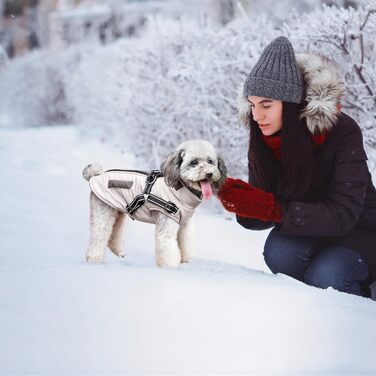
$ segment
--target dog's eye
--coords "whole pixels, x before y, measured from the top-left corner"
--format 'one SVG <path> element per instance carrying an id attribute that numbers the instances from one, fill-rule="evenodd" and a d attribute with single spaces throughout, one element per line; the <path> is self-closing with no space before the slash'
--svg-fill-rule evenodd
<path id="1" fill-rule="evenodd" d="M 192 166 L 192 167 L 197 165 L 198 163 L 198 161 L 197 160 L 193 160 L 190 162 L 190 166 Z"/>
<path id="2" fill-rule="evenodd" d="M 209 159 L 206 161 L 210 164 L 213 164 L 213 160 Z"/>

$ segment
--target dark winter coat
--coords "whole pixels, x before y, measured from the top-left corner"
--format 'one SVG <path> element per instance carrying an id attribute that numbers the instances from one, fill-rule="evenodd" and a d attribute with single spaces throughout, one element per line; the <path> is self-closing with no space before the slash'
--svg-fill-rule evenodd
<path id="1" fill-rule="evenodd" d="M 313 236 L 322 244 L 340 245 L 352 249 L 362 255 L 369 267 L 371 274 L 370 281 L 376 280 L 376 193 L 366 161 L 367 157 L 363 147 L 363 143 L 361 131 L 357 123 L 345 113 L 336 114 L 335 105 L 343 93 L 343 88 L 338 75 L 327 71 L 335 68 L 327 60 L 317 57 L 306 58 L 297 56 L 303 71 L 307 88 L 307 95 L 308 105 L 304 114 L 306 118 L 308 127 L 312 133 L 328 131 L 328 135 L 325 142 L 315 152 L 315 159 L 311 185 L 307 198 L 304 202 L 294 201 L 283 203 L 282 223 L 277 224 L 270 222 L 264 222 L 254 219 L 237 217 L 238 222 L 247 229 L 260 230 L 278 226 L 281 234 L 299 236 Z M 246 108 L 244 101 L 240 107 L 241 116 L 245 119 L 250 115 L 250 110 Z M 317 96 L 322 92 L 315 82 L 333 88 L 333 91 L 327 90 L 326 95 Z M 249 174 L 249 183 L 258 186 L 250 169 Z M 328 80 L 317 80 L 322 74 L 327 74 Z M 315 106 L 315 111 L 310 111 L 310 106 Z M 327 104 L 332 101 L 333 107 Z"/>

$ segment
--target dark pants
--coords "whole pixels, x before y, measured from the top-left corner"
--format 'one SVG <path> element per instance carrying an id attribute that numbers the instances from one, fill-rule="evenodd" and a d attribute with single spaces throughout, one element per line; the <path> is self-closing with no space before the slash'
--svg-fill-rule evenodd
<path id="1" fill-rule="evenodd" d="M 350 249 L 339 246 L 319 246 L 313 238 L 281 235 L 276 227 L 270 233 L 265 243 L 264 250 L 264 254 L 265 262 L 273 273 L 283 273 L 312 286 L 323 288 L 331 287 L 337 290 L 357 295 L 365 295 L 363 291 L 362 284 L 369 276 L 369 270 L 368 266 L 361 256 L 355 251 Z"/>

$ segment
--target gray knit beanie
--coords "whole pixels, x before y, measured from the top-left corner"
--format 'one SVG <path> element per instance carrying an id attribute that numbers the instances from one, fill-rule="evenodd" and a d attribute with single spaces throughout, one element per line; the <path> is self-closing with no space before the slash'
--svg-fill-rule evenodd
<path id="1" fill-rule="evenodd" d="M 256 96 L 296 103 L 300 103 L 303 98 L 304 83 L 301 71 L 298 66 L 293 48 L 290 42 L 286 37 L 280 36 L 272 41 L 264 50 L 255 66 L 246 79 L 243 90 L 244 97 L 252 96 Z"/>

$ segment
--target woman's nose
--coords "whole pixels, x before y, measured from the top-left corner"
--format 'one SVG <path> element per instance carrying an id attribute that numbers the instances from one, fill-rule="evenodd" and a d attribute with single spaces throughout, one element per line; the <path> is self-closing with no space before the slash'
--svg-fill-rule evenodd
<path id="1" fill-rule="evenodd" d="M 264 119 L 264 115 L 262 111 L 258 109 L 254 108 L 252 110 L 252 114 L 253 118 L 256 122 L 260 122 L 259 121 Z"/>

